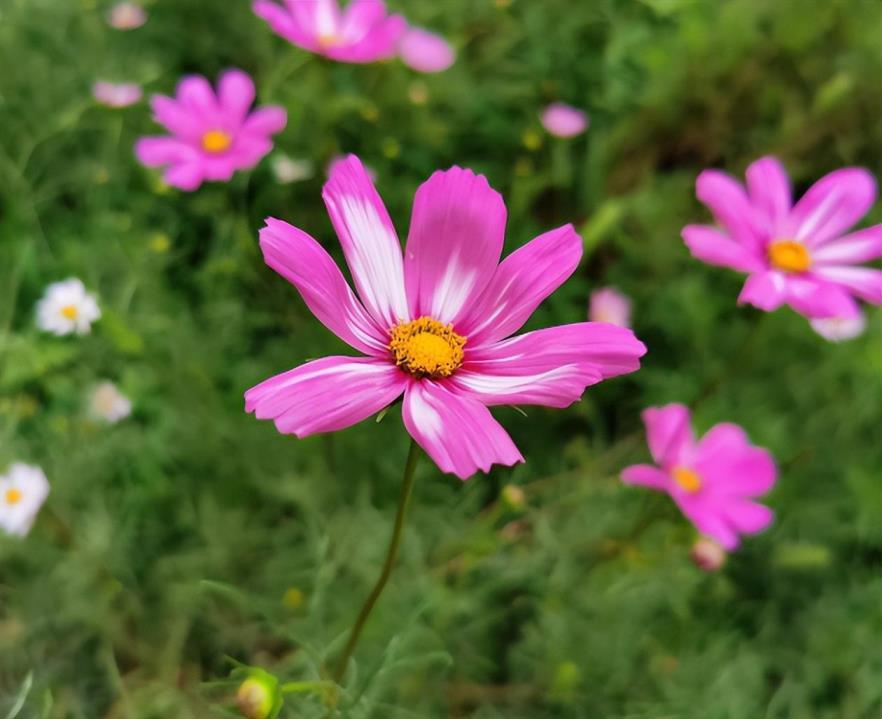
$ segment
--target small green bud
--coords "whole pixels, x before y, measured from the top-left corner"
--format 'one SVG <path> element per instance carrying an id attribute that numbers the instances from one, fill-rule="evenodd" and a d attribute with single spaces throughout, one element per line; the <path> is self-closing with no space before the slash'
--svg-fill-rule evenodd
<path id="1" fill-rule="evenodd" d="M 242 715 L 248 719 L 270 719 L 277 716 L 282 704 L 282 699 L 277 678 L 270 674 L 258 668 L 250 668 L 247 677 L 240 686 L 236 695 L 237 706 Z"/>

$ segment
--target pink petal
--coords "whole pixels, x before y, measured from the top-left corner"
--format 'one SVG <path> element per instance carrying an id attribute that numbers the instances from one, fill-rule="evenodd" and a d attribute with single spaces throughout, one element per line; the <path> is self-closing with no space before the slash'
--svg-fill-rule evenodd
<path id="1" fill-rule="evenodd" d="M 767 528 L 774 521 L 774 514 L 772 510 L 760 504 L 744 500 L 731 499 L 721 508 L 726 519 L 737 532 L 751 534 L 757 533 Z"/>
<path id="2" fill-rule="evenodd" d="M 866 328 L 867 321 L 864 314 L 862 313 L 852 318 L 830 318 L 814 319 L 810 321 L 812 329 L 828 341 L 833 342 L 840 342 L 853 339 L 862 334 Z"/>
<path id="3" fill-rule="evenodd" d="M 370 355 L 381 357 L 388 357 L 388 337 L 383 328 L 378 328 L 355 297 L 337 266 L 325 250 L 310 236 L 285 222 L 268 217 L 266 226 L 260 231 L 260 244 L 266 263 L 295 286 L 314 315 L 335 334 L 353 347 Z"/>
<path id="4" fill-rule="evenodd" d="M 255 98 L 255 88 L 254 83 L 248 74 L 238 69 L 232 69 L 225 72 L 220 76 L 218 84 L 218 101 L 221 109 L 236 126 L 242 123 Z"/>
<path id="5" fill-rule="evenodd" d="M 727 235 L 712 227 L 699 225 L 688 225 L 682 231 L 682 236 L 692 255 L 698 259 L 709 264 L 733 269 L 745 272 L 753 272 L 760 271 L 765 268 L 765 264 L 755 252 L 733 240 Z"/>
<path id="6" fill-rule="evenodd" d="M 569 138 L 579 135 L 587 129 L 589 122 L 588 114 L 577 108 L 561 102 L 556 102 L 547 106 L 540 116 L 540 121 L 545 129 L 552 135 L 563 138 Z"/>
<path id="7" fill-rule="evenodd" d="M 340 33 L 349 45 L 361 41 L 378 27 L 386 17 L 386 9 L 383 0 L 351 0 L 343 12 L 340 24 L 341 28 Z"/>
<path id="8" fill-rule="evenodd" d="M 324 186 L 323 197 L 333 224 L 339 238 L 359 295 L 365 307 L 379 325 L 388 329 L 403 320 L 410 319 L 404 284 L 404 275 L 400 242 L 384 205 L 360 160 L 351 154 L 346 160 L 336 164 L 329 180 Z"/>
<path id="9" fill-rule="evenodd" d="M 877 259 L 882 256 L 882 225 L 876 225 L 844 236 L 826 243 L 812 253 L 812 258 L 815 264 L 822 265 L 831 264 L 838 265 L 856 264 Z"/>
<path id="10" fill-rule="evenodd" d="M 192 191 L 197 189 L 202 183 L 205 178 L 202 164 L 197 161 L 192 161 L 172 165 L 168 167 L 163 176 L 164 181 L 169 185 L 173 186 L 185 191 Z"/>
<path id="11" fill-rule="evenodd" d="M 544 299 L 556 290 L 575 270 L 582 256 L 582 241 L 570 224 L 541 235 L 509 255 L 497 268 L 489 284 L 477 300 L 468 306 L 457 324 L 457 329 L 467 336 L 470 348 L 491 343 L 510 335 L 519 329 Z"/>
<path id="12" fill-rule="evenodd" d="M 194 113 L 203 121 L 215 127 L 220 126 L 222 114 L 213 89 L 205 77 L 197 75 L 191 75 L 183 78 L 178 85 L 176 99 L 182 107 Z"/>
<path id="13" fill-rule="evenodd" d="M 278 106 L 264 106 L 258 108 L 247 117 L 242 126 L 242 133 L 257 136 L 268 136 L 279 132 L 286 126 L 287 118 L 286 110 Z"/>
<path id="14" fill-rule="evenodd" d="M 662 470 L 654 466 L 642 464 L 644 465 L 633 465 L 624 469 L 621 474 L 621 480 L 627 484 L 643 486 L 662 491 L 667 491 L 670 483 L 668 475 Z"/>
<path id="15" fill-rule="evenodd" d="M 630 327 L 631 305 L 630 299 L 613 287 L 607 287 L 593 291 L 590 296 L 589 303 L 589 320 L 593 322 L 604 322 L 624 327 Z"/>
<path id="16" fill-rule="evenodd" d="M 740 539 L 737 532 L 733 528 L 720 508 L 706 503 L 692 502 L 686 500 L 677 502 L 686 517 L 693 523 L 700 533 L 715 540 L 725 549 L 730 552 L 736 549 L 740 544 Z"/>
<path id="17" fill-rule="evenodd" d="M 727 174 L 716 170 L 705 170 L 698 177 L 696 183 L 696 194 L 698 199 L 709 208 L 717 220 L 734 240 L 749 249 L 759 249 L 765 238 L 756 210 L 752 205 L 741 184 Z"/>
<path id="18" fill-rule="evenodd" d="M 645 352 L 645 346 L 626 328 L 600 323 L 580 323 L 538 330 L 491 345 L 469 350 L 467 344 L 465 361 L 462 367 L 449 381 L 463 392 L 472 392 L 483 404 L 534 404 L 557 407 L 565 407 L 580 399 L 586 387 L 608 378 L 635 371 L 639 368 L 639 359 Z"/>
<path id="19" fill-rule="evenodd" d="M 669 404 L 661 407 L 651 407 L 644 410 L 642 416 L 646 428 L 648 445 L 653 458 L 659 466 L 668 469 L 682 463 L 687 463 L 694 449 L 695 441 L 690 422 L 690 413 L 687 407 L 681 404 Z"/>
<path id="20" fill-rule="evenodd" d="M 774 486 L 777 476 L 777 469 L 773 458 L 767 450 L 752 445 L 743 429 L 737 425 L 729 423 L 722 423 L 713 427 L 698 443 L 695 454 L 694 467 L 699 476 L 707 483 L 707 490 L 715 494 L 738 495 L 751 497 L 763 495 Z"/>
<path id="21" fill-rule="evenodd" d="M 473 398 L 456 394 L 430 380 L 413 380 L 407 388 L 403 406 L 403 419 L 408 432 L 443 472 L 455 474 L 461 479 L 467 479 L 478 470 L 488 472 L 493 464 L 510 466 L 524 460 L 509 436 L 484 405 Z"/>
<path id="22" fill-rule="evenodd" d="M 750 165 L 746 171 L 746 182 L 751 204 L 766 217 L 768 231 L 771 236 L 777 233 L 778 228 L 782 227 L 787 218 L 792 206 L 792 192 L 790 182 L 785 170 L 777 158 L 768 156 L 760 159 Z"/>
<path id="23" fill-rule="evenodd" d="M 455 321 L 481 293 L 490 281 L 499 261 L 503 243 L 506 218 L 506 209 L 501 196 L 490 187 L 485 177 L 458 167 L 445 171 L 435 172 L 417 191 L 414 201 L 411 224 L 405 252 L 405 282 L 412 317 L 429 316 L 446 323 Z"/>
<path id="24" fill-rule="evenodd" d="M 809 318 L 820 318 L 835 317 L 850 318 L 856 316 L 860 311 L 857 304 L 845 289 L 832 282 L 833 278 L 823 279 L 815 277 L 800 277 L 794 276 L 786 278 L 785 289 L 787 302 L 793 309 Z M 824 268 L 826 274 L 838 268 Z M 844 270 L 855 269 L 861 272 L 861 268 L 840 268 Z"/>
<path id="25" fill-rule="evenodd" d="M 748 277 L 742 289 L 737 301 L 739 305 L 750 304 L 765 311 L 773 311 L 783 305 L 786 299 L 786 282 L 784 276 L 779 272 L 772 270 L 753 274 Z"/>
<path id="26" fill-rule="evenodd" d="M 273 419 L 279 432 L 302 438 L 316 433 L 336 431 L 351 426 L 382 410 L 403 393 L 409 378 L 390 362 L 370 358 L 326 357 L 311 362 L 266 380 L 245 393 L 246 412 L 254 412 L 258 419 Z"/>
<path id="27" fill-rule="evenodd" d="M 174 99 L 159 95 L 152 97 L 150 102 L 156 122 L 160 123 L 173 134 L 193 142 L 201 141 L 202 136 L 208 128 L 199 115 L 189 109 L 182 106 Z"/>
<path id="28" fill-rule="evenodd" d="M 175 163 L 190 162 L 198 159 L 199 155 L 193 147 L 182 141 L 172 137 L 157 136 L 140 138 L 135 144 L 135 154 L 140 162 L 149 167 L 157 167 Z"/>
<path id="29" fill-rule="evenodd" d="M 357 42 L 338 46 L 332 46 L 323 50 L 323 54 L 333 59 L 345 62 L 356 63 L 367 63 L 391 58 L 395 55 L 397 42 L 408 25 L 401 15 L 391 15 L 381 22 L 376 24 L 364 38 Z"/>
<path id="30" fill-rule="evenodd" d="M 815 268 L 815 275 L 849 290 L 866 301 L 873 304 L 882 304 L 882 270 L 863 267 L 841 266 L 824 266 Z M 843 317 L 850 316 L 844 313 L 836 313 L 826 316 Z"/>
<path id="31" fill-rule="evenodd" d="M 831 173 L 816 182 L 796 204 L 789 221 L 794 237 L 805 242 L 809 247 L 817 247 L 827 241 L 835 238 L 858 222 L 869 210 L 876 198 L 876 184 L 872 174 L 860 168 L 845 168 Z"/>
<path id="32" fill-rule="evenodd" d="M 253 12 L 268 23 L 271 29 L 276 33 L 293 44 L 311 50 L 315 49 L 315 37 L 310 25 L 303 25 L 294 13 L 294 9 L 287 10 L 270 0 L 256 0 L 252 5 Z M 294 7 L 309 7 L 310 3 L 297 2 Z"/>
<path id="33" fill-rule="evenodd" d="M 419 72 L 428 73 L 436 73 L 448 69 L 455 61 L 455 52 L 452 46 L 441 36 L 420 28 L 408 28 L 401 37 L 398 44 L 398 52 L 403 62 L 411 68 Z"/>

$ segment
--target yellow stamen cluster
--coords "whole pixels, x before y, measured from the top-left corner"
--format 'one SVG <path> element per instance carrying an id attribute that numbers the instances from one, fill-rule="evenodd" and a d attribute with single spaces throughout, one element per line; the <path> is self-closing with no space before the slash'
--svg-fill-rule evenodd
<path id="1" fill-rule="evenodd" d="M 318 36 L 318 43 L 321 48 L 326 49 L 336 46 L 340 43 L 340 36 L 333 32 L 331 33 L 323 33 Z"/>
<path id="2" fill-rule="evenodd" d="M 203 135 L 202 140 L 202 146 L 205 151 L 212 153 L 220 153 L 226 151 L 232 143 L 232 137 L 227 133 L 222 130 L 210 130 Z"/>
<path id="3" fill-rule="evenodd" d="M 690 493 L 694 493 L 700 490 L 702 486 L 702 481 L 699 475 L 693 470 L 684 466 L 679 466 L 674 468 L 671 474 L 675 482 L 684 490 Z"/>
<path id="4" fill-rule="evenodd" d="M 453 331 L 452 325 L 445 325 L 438 321 L 428 317 L 422 317 L 410 322 L 403 323 L 391 328 L 389 348 L 393 353 L 397 365 L 414 376 L 436 378 L 450 376 L 463 362 L 463 349 L 467 339 Z"/>
<path id="5" fill-rule="evenodd" d="M 15 488 L 11 488 L 6 490 L 5 495 L 5 500 L 6 504 L 10 505 L 14 505 L 20 502 L 23 498 L 23 493 L 19 490 Z"/>
<path id="6" fill-rule="evenodd" d="M 786 272 L 799 273 L 807 271 L 812 266 L 812 257 L 804 244 L 798 241 L 785 239 L 772 241 L 768 248 L 768 257 L 773 267 Z"/>
<path id="7" fill-rule="evenodd" d="M 70 320 L 75 320 L 78 315 L 78 308 L 74 305 L 64 305 L 60 311 L 62 316 Z"/>

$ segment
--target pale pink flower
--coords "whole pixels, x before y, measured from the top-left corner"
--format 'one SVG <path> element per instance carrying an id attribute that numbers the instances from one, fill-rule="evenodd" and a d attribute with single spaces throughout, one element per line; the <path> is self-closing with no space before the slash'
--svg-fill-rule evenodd
<path id="1" fill-rule="evenodd" d="M 282 0 L 282 4 L 273 0 L 256 0 L 252 6 L 254 13 L 267 22 L 273 31 L 296 46 L 341 62 L 356 63 L 367 63 L 390 58 L 395 55 L 397 41 L 407 25 L 402 15 L 388 15 L 383 0 L 353 0 L 342 10 L 337 0 Z"/>
<path id="2" fill-rule="evenodd" d="M 511 439 L 487 408 L 496 405 L 540 405 L 564 408 L 579 399 L 587 386 L 637 369 L 645 348 L 629 330 L 608 324 L 578 323 L 513 336 L 543 300 L 571 275 L 581 258 L 582 242 L 570 224 L 547 232 L 500 261 L 507 212 L 502 198 L 483 177 L 458 167 L 434 173 L 416 192 L 408 238 L 404 254 L 386 209 L 359 159 L 352 156 L 335 168 L 322 193 L 359 296 L 355 295 L 327 251 L 305 232 L 271 217 L 259 235 L 265 262 L 295 286 L 312 312 L 334 333 L 366 357 L 335 356 L 315 360 L 267 380 L 246 392 L 246 410 L 261 419 L 273 419 L 278 431 L 300 437 L 343 429 L 384 409 L 403 394 L 403 421 L 409 433 L 442 470 L 464 479 L 495 464 L 511 465 L 524 460 Z"/>
<path id="3" fill-rule="evenodd" d="M 702 534 L 712 538 L 729 552 L 740 544 L 739 535 L 756 533 L 766 528 L 774 518 L 770 509 L 751 500 L 768 492 L 778 478 L 775 463 L 768 450 L 751 445 L 743 429 L 732 423 L 717 424 L 698 441 L 693 436 L 688 408 L 679 404 L 670 404 L 662 407 L 646 409 L 643 414 L 650 452 L 657 465 L 634 465 L 625 469 L 620 476 L 625 483 L 645 486 L 668 493 L 684 514 Z"/>
<path id="4" fill-rule="evenodd" d="M 140 86 L 134 83 L 115 83 L 104 81 L 98 81 L 92 85 L 92 92 L 94 99 L 100 103 L 112 108 L 120 108 L 129 106 L 136 103 L 142 99 L 142 91 Z"/>
<path id="5" fill-rule="evenodd" d="M 424 29 L 415 27 L 408 27 L 402 35 L 398 43 L 398 52 L 401 59 L 407 66 L 419 72 L 428 73 L 436 73 L 446 70 L 454 63 L 456 56 L 455 50 L 443 37 Z"/>
<path id="6" fill-rule="evenodd" d="M 547 106 L 540 116 L 541 123 L 550 134 L 563 138 L 570 138 L 582 134 L 587 128 L 589 123 L 588 114 L 579 109 L 557 101 Z"/>
<path id="7" fill-rule="evenodd" d="M 178 84 L 176 97 L 152 96 L 151 103 L 155 120 L 166 128 L 172 135 L 141 138 L 134 147 L 138 159 L 149 167 L 165 167 L 164 179 L 168 184 L 187 191 L 195 190 L 205 181 L 229 181 L 236 170 L 253 168 L 273 147 L 271 136 L 285 128 L 286 112 L 279 106 L 266 106 L 250 111 L 255 95 L 254 83 L 247 74 L 239 70 L 229 70 L 220 75 L 217 94 L 204 77 L 196 75 L 186 77 Z"/>
<path id="8" fill-rule="evenodd" d="M 690 555 L 693 561 L 698 568 L 706 572 L 714 572 L 720 570 L 726 562 L 727 556 L 725 549 L 713 540 L 707 537 L 699 537 L 694 543 L 691 550 Z"/>
<path id="9" fill-rule="evenodd" d="M 855 317 L 841 318 L 837 317 L 814 319 L 810 320 L 811 328 L 824 338 L 831 342 L 840 342 L 854 339 L 863 333 L 866 328 L 866 316 L 860 311 Z"/>
<path id="10" fill-rule="evenodd" d="M 868 171 L 858 168 L 845 168 L 830 173 L 817 182 L 794 205 L 789 180 L 780 162 L 772 157 L 764 157 L 749 166 L 746 173 L 747 189 L 728 174 L 714 170 L 706 170 L 699 175 L 696 185 L 697 198 L 710 209 L 720 226 L 688 225 L 681 233 L 693 256 L 709 264 L 731 268 L 749 274 L 738 299 L 739 304 L 747 303 L 766 311 L 772 311 L 785 304 L 809 318 L 854 317 L 860 312 L 855 296 L 873 304 L 882 304 L 882 271 L 857 265 L 882 257 L 882 224 L 843 235 L 868 212 L 876 197 L 876 182 Z"/>
<path id="11" fill-rule="evenodd" d="M 147 16 L 146 12 L 140 5 L 130 2 L 120 2 L 113 6 L 108 14 L 107 20 L 111 27 L 120 30 L 131 30 L 143 26 L 147 20 Z"/>
<path id="12" fill-rule="evenodd" d="M 624 327 L 630 327 L 631 303 L 630 299 L 613 287 L 597 289 L 591 293 L 589 303 L 589 320 L 596 322 L 606 322 Z"/>

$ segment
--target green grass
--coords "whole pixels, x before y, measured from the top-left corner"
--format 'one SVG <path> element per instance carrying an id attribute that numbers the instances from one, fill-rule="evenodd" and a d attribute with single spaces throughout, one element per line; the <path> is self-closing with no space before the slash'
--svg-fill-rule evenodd
<path id="1" fill-rule="evenodd" d="M 398 410 L 331 437 L 298 441 L 243 413 L 242 391 L 271 374 L 343 347 L 310 316 L 292 288 L 263 264 L 255 237 L 267 214 L 293 221 L 340 255 L 320 198 L 322 178 L 277 186 L 267 165 L 191 194 L 165 190 L 132 157 L 135 138 L 155 131 L 146 103 L 118 112 L 94 106 L 88 90 L 96 77 L 139 80 L 149 92 L 170 93 L 180 75 L 239 66 L 256 77 L 260 101 L 285 104 L 290 119 L 277 147 L 322 166 L 336 151 L 355 151 L 378 172 L 378 187 L 402 236 L 414 190 L 432 171 L 456 163 L 483 172 L 507 199 L 509 250 L 548 228 L 573 220 L 585 238 L 586 256 L 575 276 L 531 320 L 530 327 L 582 320 L 591 288 L 612 283 L 635 298 L 634 328 L 650 349 L 641 372 L 591 389 L 582 403 L 564 411 L 496 411 L 528 461 L 463 483 L 421 463 L 399 565 L 362 639 L 342 704 L 352 719 L 425 717 L 638 719 L 877 719 L 882 713 L 882 476 L 882 316 L 870 310 L 868 333 L 849 344 L 829 345 L 788 309 L 767 316 L 735 305 L 740 278 L 691 259 L 678 236 L 682 225 L 708 218 L 693 196 L 694 177 L 707 165 L 738 172 L 763 153 L 781 156 L 800 190 L 830 169 L 857 163 L 882 176 L 881 4 L 867 0 L 595 0 L 395 2 L 412 20 L 446 34 L 460 51 L 457 65 L 440 76 L 417 76 L 398 63 L 360 67 L 325 64 L 272 35 L 243 2 L 156 0 L 147 26 L 128 34 L 110 31 L 95 0 L 1 0 L 0 22 L 0 469 L 16 459 L 42 465 L 53 487 L 48 504 L 27 540 L 0 539 L 0 718 L 150 719 L 222 716 L 235 689 L 228 657 L 265 668 L 287 681 L 313 680 L 336 653 L 383 560 L 407 446 Z M 619 484 L 621 467 L 647 458 L 638 411 L 669 400 L 693 404 L 700 430 L 724 420 L 737 422 L 778 457 L 782 477 L 768 500 L 778 515 L 773 529 L 747 542 L 718 575 L 702 575 L 687 558 L 694 532 L 665 498 Z M 88 338 L 54 338 L 36 331 L 33 308 L 48 283 L 76 275 L 98 294 L 105 315 Z M 539 132 L 538 110 L 554 98 L 588 108 L 593 119 L 589 134 L 565 144 L 547 137 L 532 151 L 523 136 Z M 116 381 L 136 405 L 133 417 L 110 428 L 90 420 L 83 405 L 90 386 L 103 377 Z M 282 717 L 323 717 L 321 701 L 301 695 L 290 698 Z M 500 498 L 507 483 L 524 488 L 527 506 L 513 509 Z M 408 99 L 415 83 L 429 94 L 423 106 Z"/>

